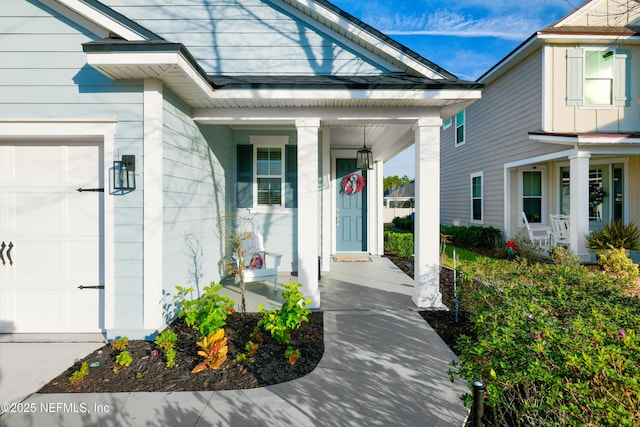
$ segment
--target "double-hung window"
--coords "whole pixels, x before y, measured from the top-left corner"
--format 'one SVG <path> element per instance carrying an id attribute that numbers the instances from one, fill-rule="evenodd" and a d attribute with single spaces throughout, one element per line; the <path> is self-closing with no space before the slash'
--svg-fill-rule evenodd
<path id="1" fill-rule="evenodd" d="M 461 145 L 465 143 L 465 109 L 455 115 L 455 146 Z"/>
<path id="2" fill-rule="evenodd" d="M 256 158 L 255 178 L 256 206 L 282 206 L 283 198 L 283 185 L 284 181 L 283 177 L 284 173 L 283 147 L 256 147 L 255 160 Z"/>
<path id="3" fill-rule="evenodd" d="M 480 223 L 483 222 L 483 174 L 481 173 L 471 174 L 471 221 Z"/>
<path id="4" fill-rule="evenodd" d="M 630 97 L 630 84 L 627 67 L 629 55 L 627 51 L 611 48 L 591 47 L 573 48 L 567 50 L 567 64 L 566 99 L 567 105 L 588 106 L 628 106 Z"/>
<path id="5" fill-rule="evenodd" d="M 528 223 L 543 223 L 543 175 L 541 170 L 526 170 L 522 172 L 522 210 L 526 215 Z"/>

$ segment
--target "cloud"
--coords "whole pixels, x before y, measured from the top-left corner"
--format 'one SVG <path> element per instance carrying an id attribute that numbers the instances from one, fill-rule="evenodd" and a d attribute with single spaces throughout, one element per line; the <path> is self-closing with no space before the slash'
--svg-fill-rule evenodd
<path id="1" fill-rule="evenodd" d="M 506 16 L 472 17 L 456 12 L 441 10 L 430 14 L 412 15 L 396 14 L 390 17 L 378 17 L 378 28 L 384 33 L 391 35 L 440 35 L 464 37 L 493 37 L 510 40 L 524 40 L 536 31 L 544 27 L 539 21 L 528 16 L 516 16 L 512 15 Z"/>

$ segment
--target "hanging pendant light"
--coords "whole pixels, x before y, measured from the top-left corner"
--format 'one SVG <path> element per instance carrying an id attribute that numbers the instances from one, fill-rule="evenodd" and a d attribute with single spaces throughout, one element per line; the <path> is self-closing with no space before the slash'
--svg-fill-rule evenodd
<path id="1" fill-rule="evenodd" d="M 363 148 L 357 152 L 356 168 L 363 171 L 368 170 L 373 170 L 373 160 L 372 151 L 366 147 L 366 128 L 367 127 L 363 126 Z"/>

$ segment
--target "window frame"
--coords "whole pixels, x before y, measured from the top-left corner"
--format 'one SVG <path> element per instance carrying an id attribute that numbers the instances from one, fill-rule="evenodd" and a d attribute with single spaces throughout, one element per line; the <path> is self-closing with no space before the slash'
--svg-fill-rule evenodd
<path id="1" fill-rule="evenodd" d="M 286 208 L 286 147 L 289 143 L 289 136 L 283 135 L 249 135 L 249 141 L 252 146 L 252 166 L 253 170 L 252 183 L 252 196 L 253 202 L 249 212 L 288 212 L 291 208 Z M 258 178 L 263 176 L 258 175 L 258 149 L 279 149 L 281 154 L 280 175 L 269 175 L 265 177 L 276 177 L 280 178 L 280 204 L 258 204 Z"/>
<path id="2" fill-rule="evenodd" d="M 484 224 L 484 183 L 483 172 L 478 172 L 470 174 L 470 223 L 479 224 Z M 480 219 L 474 219 L 474 201 L 479 199 L 480 203 Z M 478 178 L 480 179 L 480 196 L 474 196 L 474 179 Z"/>
<path id="3" fill-rule="evenodd" d="M 458 147 L 464 145 L 466 141 L 466 109 L 464 109 L 454 115 L 454 139 L 455 147 Z M 458 129 L 462 127 L 462 140 L 458 142 Z M 458 116 L 462 113 L 462 123 L 458 124 Z"/>
<path id="4" fill-rule="evenodd" d="M 453 123 L 453 118 L 448 118 L 450 119 L 445 120 L 442 125 L 442 130 L 445 130 L 451 127 Z"/>
<path id="5" fill-rule="evenodd" d="M 519 212 L 518 217 L 521 226 L 524 226 L 524 222 L 520 213 L 524 212 L 524 172 L 533 172 L 540 173 L 541 179 L 540 186 L 540 196 L 539 196 L 541 203 L 540 209 L 541 213 L 540 214 L 541 218 L 540 222 L 529 220 L 529 223 L 546 225 L 547 223 L 546 189 L 546 167 L 544 166 L 530 165 L 532 166 L 520 168 L 518 175 L 518 179 L 519 183 L 518 188 L 518 200 Z"/>
<path id="6" fill-rule="evenodd" d="M 583 47 L 583 77 L 581 83 L 583 87 L 583 106 L 588 107 L 614 107 L 615 105 L 616 73 L 616 66 L 615 61 L 617 52 L 615 48 L 607 46 L 608 47 Z M 610 51 L 611 55 L 611 78 L 603 78 L 587 77 L 587 58 L 589 53 L 593 53 L 595 52 L 602 53 L 603 55 Z M 597 81 L 610 81 L 610 90 L 609 95 L 610 99 L 610 103 L 587 103 L 587 81 Z"/>

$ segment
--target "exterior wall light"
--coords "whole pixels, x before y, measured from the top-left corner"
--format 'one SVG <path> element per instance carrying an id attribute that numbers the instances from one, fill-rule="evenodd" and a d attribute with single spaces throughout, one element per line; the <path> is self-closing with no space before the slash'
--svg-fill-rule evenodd
<path id="1" fill-rule="evenodd" d="M 121 161 L 114 161 L 114 179 L 113 186 L 114 190 L 131 191 L 136 190 L 135 173 L 135 155 L 122 155 Z"/>
<path id="2" fill-rule="evenodd" d="M 368 170 L 373 170 L 373 158 L 372 151 L 366 147 L 366 129 L 363 125 L 363 148 L 357 152 L 356 164 L 356 168 L 363 171 Z"/>

